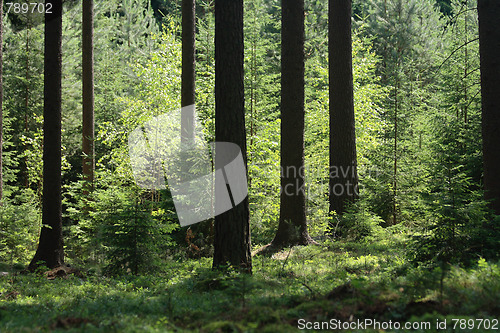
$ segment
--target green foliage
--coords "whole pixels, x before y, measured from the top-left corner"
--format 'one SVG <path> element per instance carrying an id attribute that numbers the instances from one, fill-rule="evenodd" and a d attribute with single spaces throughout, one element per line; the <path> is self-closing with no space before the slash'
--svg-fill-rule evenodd
<path id="1" fill-rule="evenodd" d="M 249 157 L 248 169 L 249 185 L 249 202 L 251 214 L 251 221 L 253 242 L 258 244 L 270 241 L 274 235 L 276 223 L 279 217 L 279 198 L 280 186 L 279 179 L 280 175 L 279 152 L 280 135 L 279 137 L 280 119 L 263 125 L 259 131 L 260 135 L 254 139 L 248 150 L 252 152 Z"/>
<path id="2" fill-rule="evenodd" d="M 497 297 L 500 290 L 500 270 L 497 263 L 479 259 L 473 268 L 465 269 L 453 266 L 444 276 L 442 292 L 440 288 L 441 272 L 424 267 L 412 268 L 403 257 L 407 239 L 400 231 L 392 230 L 382 239 L 369 242 L 326 241 L 319 246 L 299 246 L 287 249 L 270 257 L 254 257 L 254 275 L 215 271 L 210 268 L 210 259 L 170 261 L 153 275 L 106 277 L 89 273 L 83 278 L 75 276 L 49 281 L 43 276 L 33 274 L 12 276 L 0 276 L 0 326 L 2 332 L 67 330 L 72 331 L 120 332 L 147 331 L 171 331 L 194 332 L 227 329 L 251 332 L 299 332 L 296 321 L 301 317 L 309 321 L 327 321 L 334 317 L 347 322 L 351 318 L 370 318 L 382 321 L 404 322 L 409 321 L 430 321 L 435 324 L 435 318 L 495 318 L 498 307 Z"/>
<path id="3" fill-rule="evenodd" d="M 488 211 L 480 186 L 482 175 L 481 114 L 479 79 L 479 59 L 477 21 L 477 13 L 471 10 L 475 5 L 475 1 L 461 2 L 452 2 L 454 15 L 450 20 L 446 33 L 450 34 L 446 51 L 442 57 L 439 75 L 436 79 L 441 94 L 440 109 L 430 114 L 435 124 L 447 124 L 433 129 L 433 137 L 429 147 L 432 154 L 426 159 L 430 170 L 424 195 L 426 201 L 427 223 L 422 223 L 420 233 L 415 236 L 415 249 L 409 252 L 415 262 L 424 261 L 471 264 L 475 262 L 478 256 L 495 257 L 493 247 L 498 241 L 498 229 L 491 224 L 493 218 Z"/>
<path id="4" fill-rule="evenodd" d="M 253 73 L 254 68 L 261 68 L 269 73 L 276 73 L 276 70 L 265 65 L 255 66 L 251 58 L 260 53 L 270 54 L 266 49 L 275 38 L 273 34 L 267 33 L 267 18 L 257 21 L 258 28 L 252 25 L 253 30 L 249 29 L 250 58 L 247 63 L 250 74 L 246 90 L 251 99 L 247 108 L 250 117 L 247 121 L 249 137 L 249 149 L 250 204 L 253 240 L 258 243 L 269 242 L 275 231 L 279 214 L 279 187 L 280 168 L 279 159 L 280 137 L 279 132 L 280 126 L 279 119 L 274 121 L 273 108 L 275 83 L 260 84 L 263 74 L 259 70 Z M 323 57 L 326 45 L 322 45 L 306 62 L 306 121 L 305 140 L 306 158 L 306 175 L 310 233 L 319 235 L 325 232 L 325 217 L 327 209 L 327 168 L 329 136 L 328 117 L 328 67 Z M 374 167 L 368 158 L 382 143 L 380 138 L 384 125 L 380 117 L 380 104 L 386 91 L 378 82 L 375 73 L 377 59 L 370 46 L 371 41 L 356 34 L 353 45 L 353 57 L 355 92 L 355 106 L 360 172 L 369 174 Z M 254 41 L 256 31 L 260 31 L 261 39 Z M 263 99 L 269 106 L 260 106 L 261 94 Z M 274 74 L 268 75 L 268 80 L 272 79 Z M 268 64 L 272 64 L 272 59 L 267 59 Z M 314 24 L 309 29 L 317 29 Z"/>
<path id="5" fill-rule="evenodd" d="M 211 142 L 215 141 L 215 96 L 214 92 L 215 82 L 215 58 L 214 35 L 214 29 L 215 19 L 213 13 L 213 2 L 209 1 L 204 1 L 201 5 L 203 15 L 197 19 L 196 48 L 197 52 L 196 57 L 196 97 L 196 112 L 203 124 L 204 131 L 203 133 L 207 141 Z"/>
<path id="6" fill-rule="evenodd" d="M 245 4 L 245 25 L 244 29 L 245 43 L 245 86 L 247 149 L 249 188 L 250 221 L 253 242 L 260 244 L 269 242 L 274 235 L 279 217 L 280 165 L 280 121 L 279 117 L 280 97 L 280 63 L 279 54 L 280 32 L 279 23 L 276 19 L 276 7 L 274 3 L 267 1 L 259 0 Z"/>
<path id="7" fill-rule="evenodd" d="M 344 214 L 341 217 L 334 213 L 329 222 L 329 231 L 334 238 L 343 238 L 354 241 L 363 239 L 369 236 L 375 236 L 379 237 L 384 235 L 384 231 L 380 225 L 383 224 L 383 220 L 378 216 L 366 210 L 366 208 L 353 206 Z"/>
<path id="8" fill-rule="evenodd" d="M 481 201 L 482 193 L 468 193 L 468 200 L 460 200 L 455 198 L 457 206 L 450 202 L 444 201 L 439 201 L 435 202 L 437 208 L 434 214 L 435 220 L 428 224 L 422 232 L 414 236 L 414 246 L 410 248 L 409 254 L 415 262 L 424 262 L 426 261 L 452 263 L 456 264 L 461 263 L 468 265 L 475 261 L 477 257 L 483 250 L 486 243 L 484 238 L 488 232 L 483 229 L 489 217 L 488 211 L 486 207 L 486 203 Z M 475 200 L 468 201 L 476 194 Z M 494 236 L 498 237 L 498 233 Z"/>
<path id="9" fill-rule="evenodd" d="M 152 53 L 151 58 L 144 64 L 138 63 L 133 67 L 138 79 L 137 83 L 139 94 L 133 97 L 129 96 L 118 97 L 116 101 L 120 106 L 121 111 L 113 120 L 100 122 L 98 126 L 97 145 L 107 148 L 106 153 L 98 159 L 98 165 L 108 172 L 112 170 L 112 174 L 122 180 L 128 182 L 132 179 L 132 171 L 129 163 L 128 148 L 128 134 L 136 128 L 154 117 L 180 108 L 180 59 L 180 44 L 175 38 L 174 33 L 164 33 L 162 35 L 153 37 L 157 44 L 158 50 Z M 165 61 L 165 59 L 172 59 L 172 61 Z"/>
<path id="10" fill-rule="evenodd" d="M 378 175 L 375 179 L 369 175 L 366 187 L 374 212 L 383 218 L 387 226 L 401 222 L 409 224 L 425 219 L 423 194 L 427 190 L 424 185 L 429 173 L 429 155 L 428 144 L 433 138 L 434 123 L 429 124 L 429 116 L 438 107 L 438 97 L 435 93 L 436 88 L 433 76 L 444 42 L 441 35 L 444 28 L 444 23 L 434 1 L 372 0 L 367 7 L 365 15 L 360 16 L 360 24 L 366 27 L 363 31 L 367 36 L 373 38 L 374 49 L 380 58 L 376 68 L 381 79 L 380 83 L 387 89 L 382 101 L 381 120 L 384 124 L 382 139 L 384 144 L 377 147 L 369 157 L 373 167 L 370 171 L 375 171 Z"/>
<path id="11" fill-rule="evenodd" d="M 82 195 L 82 182 L 77 182 L 70 186 L 67 200 L 69 217 L 79 223 L 73 223 L 71 227 L 72 246 L 68 249 L 73 259 L 92 265 L 99 264 L 108 273 L 129 273 L 137 274 L 159 266 L 159 261 L 174 244 L 170 235 L 178 226 L 171 197 L 167 191 L 155 192 L 141 190 L 135 186 L 128 154 L 128 133 L 153 117 L 180 108 L 179 92 L 180 80 L 180 45 L 173 30 L 151 37 L 156 49 L 146 63 L 137 63 L 133 66 L 138 82 L 138 94 L 134 97 L 117 97 L 113 103 L 121 106 L 121 112 L 116 115 L 112 121 L 103 121 L 99 122 L 96 144 L 107 149 L 106 153 L 101 155 L 97 162 L 96 181 L 97 187 L 92 196 L 87 198 Z M 176 59 L 176 61 L 165 61 L 165 59 Z"/>
<path id="12" fill-rule="evenodd" d="M 63 23 L 63 85 L 64 227 L 66 262 L 86 269 L 84 279 L 75 276 L 48 282 L 43 275 L 0 275 L 0 332 L 71 330 L 76 331 L 203 331 L 294 332 L 298 318 L 317 320 L 364 318 L 405 321 L 480 316 L 492 319 L 498 312 L 499 275 L 498 258 L 500 217 L 491 215 L 482 197 L 481 106 L 476 0 L 387 0 L 354 1 L 353 70 L 358 162 L 361 192 L 360 200 L 343 216 L 328 216 L 328 149 L 329 145 L 327 1 L 306 1 L 306 115 L 305 148 L 308 229 L 320 246 L 297 246 L 266 257 L 254 257 L 254 275 L 214 271 L 210 268 L 208 224 L 188 231 L 179 228 L 170 192 L 139 189 L 134 183 L 128 152 L 128 133 L 154 117 L 180 108 L 181 42 L 179 38 L 179 1 L 114 0 L 95 3 L 95 49 L 96 177 L 94 193 L 84 196 L 81 178 L 81 5 L 66 5 Z M 14 266 L 27 263 L 34 253 L 40 227 L 40 199 L 42 191 L 43 24 L 10 15 L 4 22 L 4 199 L 0 208 L 0 271 L 11 271 Z M 280 63 L 281 7 L 276 0 L 245 1 L 245 97 L 251 230 L 254 246 L 270 242 L 276 231 L 280 206 Z M 196 105 L 207 142 L 215 140 L 214 2 L 197 2 Z M 191 260 L 185 245 L 202 248 Z M 189 238 L 195 233 L 204 240 Z M 154 20 L 165 23 L 161 29 Z M 324 233 L 331 228 L 333 237 Z"/>
<path id="13" fill-rule="evenodd" d="M 70 191 L 75 197 L 70 198 L 81 205 L 73 205 L 69 210 L 69 216 L 80 222 L 70 227 L 70 240 L 72 245 L 68 247 L 66 252 L 70 258 L 78 263 L 91 267 L 103 267 L 104 272 L 110 274 L 118 274 L 131 273 L 136 275 L 158 268 L 166 253 L 172 250 L 175 244 L 171 235 L 178 228 L 178 222 L 172 209 L 173 203 L 169 193 L 159 192 L 142 191 L 134 186 L 124 187 L 109 184 L 104 188 L 95 190 L 91 197 L 83 199 L 80 195 L 82 184 L 79 184 Z"/>
<path id="14" fill-rule="evenodd" d="M 306 176 L 308 195 L 308 207 L 313 235 L 318 235 L 325 232 L 325 217 L 328 210 L 328 179 L 329 139 L 328 74 L 328 65 L 323 63 L 321 56 L 308 61 L 306 71 L 310 85 L 307 91 L 305 143 L 306 147 Z M 378 167 L 373 157 L 383 144 L 382 135 L 386 127 L 381 116 L 383 112 L 382 103 L 388 91 L 380 84 L 375 72 L 379 60 L 371 48 L 371 39 L 362 37 L 363 27 L 354 34 L 353 41 L 353 71 L 356 130 L 357 137 L 358 171 L 360 178 L 361 197 L 368 196 L 373 192 L 366 190 L 370 176 L 375 176 L 378 171 Z"/>
<path id="15" fill-rule="evenodd" d="M 131 273 L 136 275 L 153 269 L 159 266 L 158 258 L 161 250 L 166 250 L 167 241 L 159 237 L 164 234 L 168 235 L 175 227 L 175 221 L 163 226 L 153 217 L 164 214 L 161 209 L 152 210 L 152 204 L 148 205 L 146 201 L 142 203 L 138 193 L 113 193 L 100 193 L 96 199 L 101 203 L 96 209 L 100 216 L 102 226 L 100 235 L 103 240 L 103 245 L 106 249 L 106 265 L 103 270 L 108 273 Z M 98 199 L 105 199 L 105 203 Z"/>
<path id="16" fill-rule="evenodd" d="M 21 30 L 16 31 L 8 23 L 4 32 L 4 64 L 3 68 L 4 100 L 4 114 L 8 118 L 4 132 L 9 143 L 3 147 L 4 153 L 14 157 L 17 168 L 7 180 L 10 185 L 28 187 L 37 192 L 40 178 L 39 159 L 41 155 L 40 136 L 35 134 L 39 129 L 41 116 L 43 112 L 43 27 L 29 23 Z"/>
<path id="17" fill-rule="evenodd" d="M 0 261 L 7 262 L 11 264 L 18 263 L 24 264 L 28 262 L 36 249 L 38 235 L 41 225 L 41 215 L 39 209 L 39 202 L 35 193 L 31 190 L 27 189 L 22 191 L 14 199 L 4 199 L 0 208 Z"/>

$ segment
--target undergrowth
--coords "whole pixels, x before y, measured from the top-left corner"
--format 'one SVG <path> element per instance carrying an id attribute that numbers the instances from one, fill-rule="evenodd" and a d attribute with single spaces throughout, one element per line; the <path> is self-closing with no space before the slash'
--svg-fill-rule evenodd
<path id="1" fill-rule="evenodd" d="M 258 256 L 253 258 L 254 272 L 252 276 L 238 274 L 230 269 L 224 273 L 211 270 L 211 258 L 171 260 L 149 275 L 108 277 L 97 274 L 95 270 L 88 270 L 83 275 L 49 280 L 43 275 L 10 273 L 0 277 L 0 332 L 217 332 L 298 332 L 298 320 L 315 321 L 376 319 L 382 321 L 428 321 L 435 324 L 436 319 L 469 318 L 499 318 L 500 270 L 498 264 L 480 259 L 474 267 L 465 269 L 453 265 L 444 272 L 437 268 L 416 267 L 408 262 L 405 247 L 408 241 L 407 236 L 396 229 L 387 228 L 383 238 L 371 237 L 362 241 L 344 242 L 327 239 L 318 246 L 298 246 L 286 249 L 270 257 Z M 10 266 L 2 265 L 0 270 L 6 270 Z"/>

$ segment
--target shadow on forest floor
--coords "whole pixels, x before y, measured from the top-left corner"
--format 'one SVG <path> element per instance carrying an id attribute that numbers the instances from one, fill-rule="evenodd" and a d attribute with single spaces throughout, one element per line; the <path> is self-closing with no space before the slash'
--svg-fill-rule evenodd
<path id="1" fill-rule="evenodd" d="M 453 267 L 443 275 L 438 268 L 410 266 L 403 253 L 404 239 L 394 238 L 367 242 L 325 242 L 318 246 L 298 246 L 275 253 L 273 257 L 261 256 L 254 257 L 254 274 L 250 276 L 232 271 L 222 273 L 211 269 L 211 259 L 173 261 L 165 264 L 161 272 L 146 275 L 108 277 L 89 272 L 85 277 L 71 275 L 64 279 L 47 280 L 44 276 L 11 274 L 0 278 L 0 332 L 51 332 L 55 331 L 96 332 L 288 332 L 300 331 L 300 322 L 353 322 L 359 320 L 410 322 L 424 321 L 435 324 L 437 320 L 448 320 L 447 330 L 430 329 L 425 331 L 452 332 L 451 320 L 457 318 L 498 320 L 500 309 L 498 301 L 500 294 L 500 270 L 497 264 L 480 261 L 477 267 L 469 270 Z M 375 327 L 358 331 L 379 332 Z"/>

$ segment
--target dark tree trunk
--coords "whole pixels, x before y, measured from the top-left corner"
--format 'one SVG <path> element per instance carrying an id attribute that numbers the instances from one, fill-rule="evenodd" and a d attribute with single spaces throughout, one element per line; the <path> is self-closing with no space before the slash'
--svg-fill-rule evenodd
<path id="1" fill-rule="evenodd" d="M 486 199 L 491 200 L 491 207 L 497 215 L 500 215 L 500 156 L 499 152 L 500 142 L 500 27 L 498 20 L 500 16 L 500 2 L 497 0 L 478 0 L 478 6 L 480 53 L 481 87 L 482 99 L 482 126 L 483 148 L 484 182 L 484 186 Z"/>
<path id="2" fill-rule="evenodd" d="M 349 203 L 354 201 L 358 195 L 358 185 L 354 110 L 353 93 L 351 22 L 351 0 L 329 0 L 329 56 L 330 100 L 329 104 L 330 120 L 330 173 L 329 178 L 330 200 L 330 211 L 334 211 L 341 215 L 344 213 Z"/>
<path id="3" fill-rule="evenodd" d="M 181 98 L 181 106 L 184 107 L 196 104 L 195 103 L 195 18 L 195 0 L 183 0 L 182 5 L 182 75 Z M 187 122 L 180 124 L 183 130 L 181 139 L 188 141 L 195 136 L 193 127 L 194 119 L 194 108 L 185 108 L 183 112 L 182 120 Z"/>
<path id="4" fill-rule="evenodd" d="M 45 45 L 44 68 L 44 118 L 43 131 L 44 135 L 43 156 L 43 189 L 42 212 L 42 227 L 37 251 L 29 266 L 30 271 L 39 267 L 39 262 L 44 262 L 44 265 L 50 268 L 61 266 L 64 262 L 62 231 L 61 192 L 61 89 L 62 67 L 62 0 L 52 0 L 53 7 L 52 12 L 45 14 Z"/>
<path id="5" fill-rule="evenodd" d="M 3 0 L 0 0 L 0 206 L 2 205 L 3 195 Z"/>
<path id="6" fill-rule="evenodd" d="M 246 142 L 244 96 L 244 54 L 243 31 L 243 0 L 215 0 L 215 7 L 215 81 L 215 99 L 216 105 L 215 116 L 216 132 L 215 137 L 217 142 L 231 142 L 239 145 L 246 165 L 247 158 L 246 151 Z M 232 209 L 215 217 L 215 234 L 213 267 L 219 267 L 229 264 L 251 274 L 252 269 L 250 247 L 249 210 L 247 197 L 242 202 Z"/>
<path id="7" fill-rule="evenodd" d="M 193 163 L 189 160 L 189 148 L 194 144 L 195 134 L 195 56 L 195 0 L 182 0 L 182 63 L 181 86 L 181 151 L 183 163 L 182 164 L 182 177 L 187 179 L 191 167 Z"/>
<path id="8" fill-rule="evenodd" d="M 82 130 L 83 172 L 83 178 L 85 182 L 84 190 L 84 194 L 88 194 L 93 188 L 95 163 L 94 154 L 94 75 L 93 36 L 93 0 L 84 0 L 82 3 L 83 8 L 82 23 L 82 97 L 83 105 L 82 120 L 83 126 Z"/>
<path id="9" fill-rule="evenodd" d="M 196 7 L 195 0 L 182 0 L 182 49 L 181 102 L 181 153 L 182 163 L 181 176 L 186 180 L 190 179 L 189 173 L 194 164 L 189 158 L 191 154 L 189 150 L 195 142 L 195 123 L 196 119 L 195 114 L 195 95 L 196 79 L 195 68 L 196 62 L 195 58 L 196 52 L 195 44 L 196 22 L 196 15 L 195 11 Z M 193 225 L 186 231 L 194 235 L 204 235 L 209 238 L 212 233 L 209 231 L 213 229 L 213 220 L 208 223 L 201 223 Z"/>
<path id="10" fill-rule="evenodd" d="M 277 232 L 270 246 L 279 248 L 291 245 L 305 245 L 313 242 L 307 230 L 305 195 L 304 164 L 304 87 L 305 83 L 304 76 L 304 0 L 282 0 L 282 55 L 281 64 L 282 68 L 281 89 L 281 170 L 280 218 Z"/>

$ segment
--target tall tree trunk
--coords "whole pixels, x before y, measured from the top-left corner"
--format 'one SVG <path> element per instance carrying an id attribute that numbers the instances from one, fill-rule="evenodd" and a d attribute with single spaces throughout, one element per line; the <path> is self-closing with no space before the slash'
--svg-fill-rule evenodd
<path id="1" fill-rule="evenodd" d="M 195 43 L 196 39 L 196 14 L 195 9 L 196 7 L 195 0 L 182 0 L 182 63 L 181 86 L 181 152 L 182 156 L 181 175 L 186 180 L 190 179 L 189 173 L 194 163 L 189 160 L 190 154 L 189 150 L 195 142 L 195 123 L 196 119 L 195 115 L 196 79 L 196 74 L 195 70 L 196 62 L 196 47 Z M 195 224 L 186 231 L 195 235 L 206 235 L 208 238 L 211 233 L 210 230 L 213 230 L 213 220 L 208 223 Z"/>
<path id="2" fill-rule="evenodd" d="M 187 179 L 192 165 L 189 159 L 189 148 L 194 144 L 195 136 L 195 18 L 195 0 L 182 0 L 182 62 L 181 85 L 181 151 L 183 163 L 182 164 L 182 177 Z"/>
<path id="3" fill-rule="evenodd" d="M 249 121 L 250 119 L 250 131 L 249 135 L 250 139 L 250 147 L 253 147 L 255 131 L 255 116 L 257 104 L 257 90 L 256 92 L 257 77 L 257 30 L 259 30 L 257 23 L 257 12 L 255 2 L 252 6 L 253 14 L 253 20 L 252 25 L 253 27 L 252 34 L 250 62 L 250 114 Z M 249 174 L 248 183 L 250 188 L 253 180 Z M 253 163 L 252 158 L 250 155 L 251 163 Z"/>
<path id="4" fill-rule="evenodd" d="M 0 0 L 0 207 L 3 202 L 3 0 Z"/>
<path id="5" fill-rule="evenodd" d="M 480 53 L 481 87 L 482 99 L 482 126 L 483 148 L 484 182 L 484 186 L 486 199 L 491 200 L 491 206 L 497 215 L 500 215 L 500 156 L 498 149 L 500 146 L 500 26 L 497 21 L 500 16 L 500 2 L 497 0 L 478 0 L 478 6 Z"/>
<path id="6" fill-rule="evenodd" d="M 62 230 L 61 189 L 61 91 L 62 69 L 62 0 L 52 0 L 52 13 L 45 13 L 45 33 L 44 80 L 44 118 L 43 131 L 44 135 L 43 158 L 43 189 L 42 212 L 42 227 L 37 251 L 29 266 L 30 271 L 36 269 L 41 261 L 49 268 L 61 266 L 64 262 Z"/>
<path id="7" fill-rule="evenodd" d="M 82 143 L 83 159 L 82 164 L 83 174 L 83 178 L 85 182 L 84 189 L 84 195 L 87 195 L 93 189 L 95 164 L 94 135 L 94 66 L 93 43 L 93 0 L 84 0 L 82 3 L 83 8 L 82 21 L 82 97 L 83 107 L 82 112 Z"/>
<path id="8" fill-rule="evenodd" d="M 216 104 L 215 117 L 216 130 L 215 137 L 217 142 L 231 142 L 239 145 L 246 166 L 247 161 L 246 146 L 245 116 L 244 99 L 244 52 L 243 29 L 243 0 L 215 0 L 215 100 Z M 215 234 L 213 267 L 219 267 L 229 264 L 251 274 L 252 268 L 250 246 L 250 237 L 248 196 L 242 202 L 232 209 L 215 217 Z"/>
<path id="9" fill-rule="evenodd" d="M 341 215 L 345 212 L 348 205 L 358 197 L 358 184 L 354 106 L 353 95 L 352 52 L 351 29 L 351 0 L 329 0 L 329 70 L 330 84 L 329 88 L 330 94 L 329 110 L 330 114 L 330 168 L 329 180 L 330 198 L 330 211 L 334 211 Z"/>
<path id="10" fill-rule="evenodd" d="M 29 135 L 29 115 L 30 89 L 29 80 L 30 64 L 29 60 L 30 52 L 30 40 L 31 22 L 28 16 L 26 23 L 27 24 L 26 31 L 26 46 L 25 50 L 26 58 L 25 65 L 26 63 L 25 74 L 25 104 L 24 127 L 25 135 Z M 24 146 L 25 152 L 24 162 L 25 184 L 25 188 L 29 188 L 29 180 L 30 176 L 28 166 L 28 153 L 29 148 L 26 142 Z"/>
<path id="11" fill-rule="evenodd" d="M 306 245 L 314 242 L 308 234 L 306 216 L 304 166 L 304 119 L 305 115 L 304 104 L 304 72 L 305 68 L 304 59 L 304 0 L 282 0 L 282 55 L 281 64 L 282 68 L 281 91 L 281 172 L 280 214 L 278 230 L 270 246 L 279 248 L 291 245 Z"/>
<path id="12" fill-rule="evenodd" d="M 181 106 L 184 107 L 196 104 L 195 103 L 195 19 L 195 0 L 182 0 L 182 74 L 181 97 Z M 183 111 L 182 120 L 185 121 L 181 126 L 183 130 L 181 139 L 187 141 L 194 137 L 194 130 L 193 126 L 194 122 L 194 108 L 187 108 L 182 110 Z"/>

